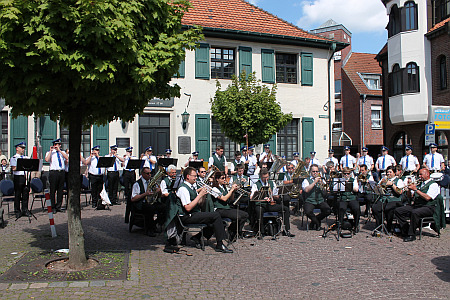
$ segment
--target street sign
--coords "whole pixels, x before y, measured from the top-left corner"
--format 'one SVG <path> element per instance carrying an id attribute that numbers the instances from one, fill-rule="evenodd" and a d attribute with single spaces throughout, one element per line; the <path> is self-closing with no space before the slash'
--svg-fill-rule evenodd
<path id="1" fill-rule="evenodd" d="M 425 146 L 429 146 L 430 144 L 435 143 L 435 136 L 434 134 L 430 135 L 432 134 L 426 134 L 425 137 Z"/>
<path id="2" fill-rule="evenodd" d="M 435 124 L 426 124 L 425 127 L 425 134 L 430 135 L 434 135 L 435 133 Z"/>

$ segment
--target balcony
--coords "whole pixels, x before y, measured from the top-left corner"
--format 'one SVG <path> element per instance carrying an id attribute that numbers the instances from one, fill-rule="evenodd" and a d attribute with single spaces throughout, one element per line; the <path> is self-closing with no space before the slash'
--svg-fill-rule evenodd
<path id="1" fill-rule="evenodd" d="M 420 122 L 426 122 L 428 119 L 428 101 L 425 93 L 414 93 L 410 94 L 403 94 L 389 97 L 389 109 L 390 119 L 393 125 L 402 125 L 415 123 Z"/>

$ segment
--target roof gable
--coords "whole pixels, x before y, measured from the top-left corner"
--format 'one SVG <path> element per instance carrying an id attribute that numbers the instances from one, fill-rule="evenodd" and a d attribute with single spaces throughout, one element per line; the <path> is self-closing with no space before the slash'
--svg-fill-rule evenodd
<path id="1" fill-rule="evenodd" d="M 262 34 L 285 36 L 297 38 L 302 38 L 332 43 L 332 40 L 310 33 L 301 29 L 296 26 L 273 15 L 243 0 L 189 0 L 193 6 L 184 16 L 182 20 L 182 25 L 199 25 L 205 28 L 212 28 L 248 32 Z"/>
<path id="2" fill-rule="evenodd" d="M 346 64 L 343 68 L 344 71 L 347 75 L 358 92 L 362 95 L 362 94 L 378 96 L 382 96 L 382 90 L 373 90 L 368 88 L 365 83 L 359 74 L 377 74 L 381 75 L 382 71 L 377 61 L 375 60 L 376 54 L 362 53 L 352 53 Z"/>

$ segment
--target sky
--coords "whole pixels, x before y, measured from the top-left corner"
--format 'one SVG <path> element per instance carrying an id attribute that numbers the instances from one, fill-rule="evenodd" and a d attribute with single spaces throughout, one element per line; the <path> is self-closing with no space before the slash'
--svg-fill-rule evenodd
<path id="1" fill-rule="evenodd" d="M 388 17 L 384 6 L 380 0 L 246 0 L 249 2 L 307 31 L 317 28 L 331 18 L 338 23 L 344 25 L 352 34 L 352 51 L 366 53 L 378 53 L 387 41 L 387 31 L 385 28 L 388 22 Z"/>

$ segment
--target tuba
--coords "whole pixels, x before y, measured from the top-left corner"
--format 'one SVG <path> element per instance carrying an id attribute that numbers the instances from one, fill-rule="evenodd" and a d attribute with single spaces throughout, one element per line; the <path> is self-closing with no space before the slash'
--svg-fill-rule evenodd
<path id="1" fill-rule="evenodd" d="M 271 167 L 269 171 L 269 172 L 273 174 L 278 173 L 280 169 L 281 169 L 285 166 L 289 164 L 288 163 L 287 161 L 283 159 L 278 156 L 275 156 L 274 158 L 274 162 Z"/>
<path id="2" fill-rule="evenodd" d="M 149 183 L 147 187 L 147 191 L 154 191 L 158 181 L 165 175 L 167 175 L 167 174 L 164 168 L 160 166 L 159 167 L 158 172 L 155 174 Z M 156 193 L 150 196 L 146 196 L 145 201 L 150 205 L 154 204 L 157 200 L 158 199 L 158 195 Z"/>
<path id="3" fill-rule="evenodd" d="M 292 178 L 293 179 L 304 178 L 308 177 L 308 173 L 305 168 L 307 164 L 307 163 L 301 160 L 300 159 L 293 173 Z M 299 183 L 294 183 L 290 192 L 289 191 L 289 196 L 292 198 L 299 198 L 300 194 L 301 186 Z"/>

